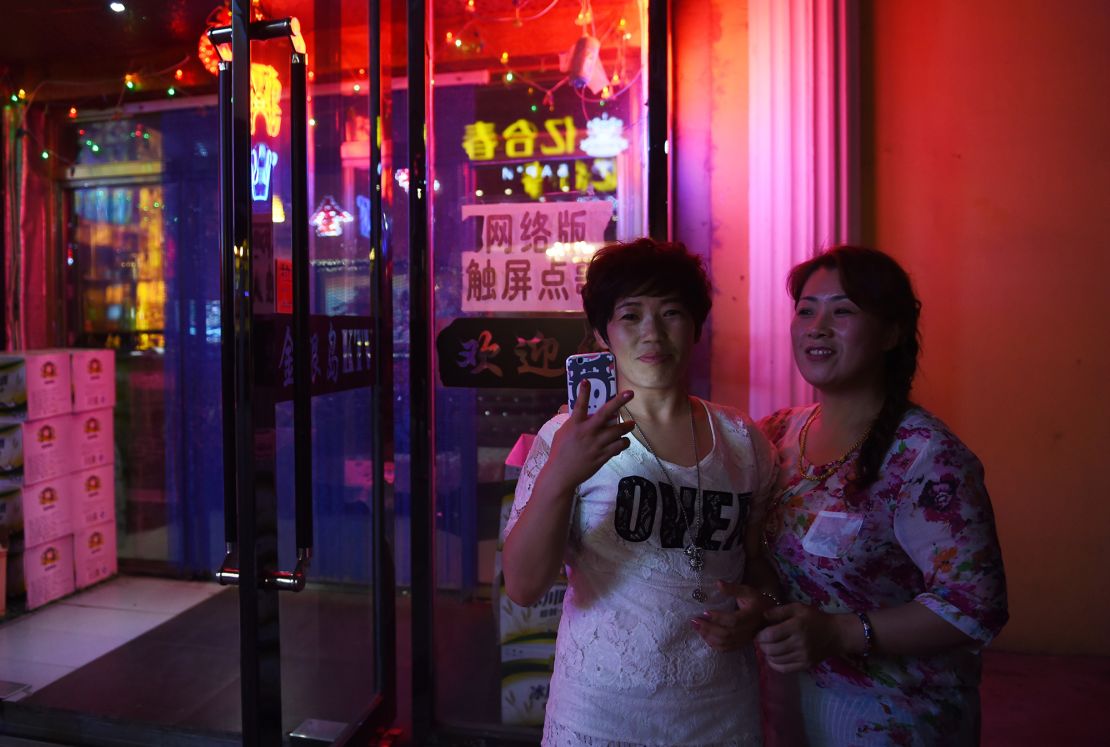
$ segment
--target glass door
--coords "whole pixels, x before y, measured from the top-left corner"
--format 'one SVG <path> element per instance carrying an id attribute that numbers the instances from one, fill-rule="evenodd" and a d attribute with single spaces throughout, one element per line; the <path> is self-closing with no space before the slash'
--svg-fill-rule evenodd
<path id="1" fill-rule="evenodd" d="M 234 301 L 224 312 L 225 345 L 234 341 L 225 362 L 225 415 L 225 454 L 234 453 L 234 502 L 225 501 L 229 552 L 219 578 L 238 585 L 242 662 L 243 739 L 248 744 L 358 740 L 392 720 L 392 571 L 388 561 L 387 464 L 389 453 L 384 416 L 391 336 L 381 310 L 389 307 L 381 241 L 382 210 L 377 181 L 380 146 L 370 137 L 379 102 L 377 21 L 365 2 L 315 3 L 275 3 L 270 12 L 288 12 L 293 21 L 257 17 L 254 4 L 235 2 L 230 30 L 212 32 L 213 43 L 231 43 L 231 59 L 221 64 L 223 253 L 224 297 Z"/>
<path id="2" fill-rule="evenodd" d="M 392 331 L 387 214 L 379 184 L 381 144 L 372 133 L 393 72 L 379 73 L 380 23 L 389 13 L 366 1 L 274 0 L 261 18 L 258 3 L 236 0 L 227 11 L 212 11 L 209 27 L 224 28 L 235 55 L 228 72 L 195 70 L 218 95 L 239 91 L 222 122 L 216 96 L 83 116 L 65 124 L 75 151 L 65 187 L 67 294 L 68 346 L 114 348 L 117 374 L 116 456 L 102 483 L 114 483 L 120 574 L 31 611 L 17 605 L 0 626 L 0 680 L 22 685 L 0 704 L 0 733 L 74 744 L 249 744 L 366 743 L 373 732 L 391 723 L 395 706 L 393 535 Z M 299 30 L 281 19 L 297 17 Z"/>
<path id="3" fill-rule="evenodd" d="M 414 659 L 416 736 L 500 743 L 538 743 L 565 585 L 558 582 L 537 606 L 520 609 L 505 596 L 500 570 L 501 536 L 512 500 L 516 477 L 535 432 L 566 400 L 564 359 L 590 345 L 579 296 L 589 258 L 603 243 L 642 236 L 667 225 L 665 201 L 651 221 L 649 175 L 666 176 L 666 162 L 652 164 L 653 154 L 666 151 L 666 67 L 662 67 L 662 91 L 650 90 L 649 56 L 667 56 L 665 31 L 652 37 L 648 3 L 622 0 L 584 0 L 572 2 L 480 2 L 430 3 L 423 23 L 410 25 L 410 34 L 426 33 L 427 77 L 423 113 L 409 101 L 410 115 L 426 114 L 428 167 L 423 181 L 409 180 L 409 199 L 423 186 L 427 202 L 424 213 L 430 231 L 423 247 L 414 243 L 410 280 L 413 296 L 426 286 L 426 296 L 412 304 L 413 369 L 419 345 L 426 345 L 426 390 L 412 390 L 414 418 L 425 417 L 429 435 L 422 463 L 413 444 L 413 469 L 434 476 L 423 496 L 413 492 L 413 525 L 424 500 L 428 511 L 413 540 L 414 640 L 425 636 L 432 652 L 425 668 Z M 656 119 L 665 124 L 656 143 L 648 126 Z M 423 278 L 417 275 L 417 252 L 425 252 Z M 409 96 L 417 93 L 410 56 Z M 421 312 L 430 322 L 418 332 L 416 318 Z"/>

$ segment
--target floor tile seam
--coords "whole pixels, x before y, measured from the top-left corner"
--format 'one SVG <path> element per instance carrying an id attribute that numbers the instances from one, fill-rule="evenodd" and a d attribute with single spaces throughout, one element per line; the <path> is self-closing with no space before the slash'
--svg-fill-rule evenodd
<path id="1" fill-rule="evenodd" d="M 59 663 L 55 661 L 46 661 L 39 659 L 23 658 L 16 656 L 9 656 L 0 658 L 0 664 L 5 661 L 9 661 L 19 663 L 25 665 L 43 665 L 68 669 L 73 670 L 77 669 L 104 654 L 99 654 L 88 661 L 79 664 Z"/>
<path id="2" fill-rule="evenodd" d="M 67 672 L 77 670 L 78 666 L 65 665 L 36 661 L 28 661 L 12 657 L 0 657 L 0 680 L 5 679 L 8 675 L 5 673 L 4 664 L 9 662 L 21 665 L 21 666 L 29 664 L 36 666 L 41 666 L 43 665 L 67 670 Z"/>
<path id="3" fill-rule="evenodd" d="M 169 614 L 174 615 L 179 614 L 194 606 L 208 600 L 211 596 L 207 596 L 199 599 L 183 608 L 176 606 L 172 608 L 158 608 L 140 607 L 131 605 L 125 606 L 102 603 L 98 604 L 81 603 L 79 604 L 71 602 L 64 603 L 64 606 L 80 608 L 99 609 L 108 609 L 129 612 L 149 612 L 159 614 Z"/>
<path id="4" fill-rule="evenodd" d="M 87 631 L 43 626 L 36 629 L 41 632 L 48 632 L 52 634 L 65 636 L 76 640 L 113 641 L 122 640 L 125 644 L 155 629 L 158 625 L 149 627 L 139 628 L 129 628 L 121 631 L 115 630 L 102 633 L 91 633 Z M 0 641 L 4 641 L 4 636 L 0 630 Z M 29 635 L 34 638 L 35 633 Z"/>
<path id="5" fill-rule="evenodd" d="M 164 612 L 143 609 L 106 607 L 102 606 L 84 605 L 60 605 L 57 609 L 68 611 L 73 610 L 70 614 L 79 615 L 85 610 L 105 611 L 146 616 L 173 616 L 178 613 L 170 611 Z M 37 617 L 43 617 L 46 615 L 40 615 Z"/>
<path id="6" fill-rule="evenodd" d="M 134 640 L 138 636 L 127 638 L 122 640 L 113 637 L 92 635 L 71 636 L 75 640 L 80 639 L 80 643 L 102 644 L 111 643 L 112 647 L 103 652 L 111 651 Z M 7 656 L 3 658 L 11 658 L 16 660 L 27 661 L 31 660 L 18 656 Z M 52 651 L 57 650 L 57 647 L 51 647 Z M 50 632 L 55 633 L 58 631 L 51 631 Z"/>

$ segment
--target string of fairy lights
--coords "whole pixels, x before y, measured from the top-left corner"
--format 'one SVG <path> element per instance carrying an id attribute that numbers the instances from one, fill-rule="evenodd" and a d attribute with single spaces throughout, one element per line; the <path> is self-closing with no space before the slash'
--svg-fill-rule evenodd
<path id="1" fill-rule="evenodd" d="M 627 45 L 634 37 L 626 18 L 616 15 L 601 22 L 602 32 L 598 32 L 599 20 L 590 0 L 578 0 L 579 8 L 573 23 L 580 28 L 580 40 L 593 40 L 593 63 L 604 75 L 604 79 L 573 80 L 569 72 L 554 83 L 544 84 L 512 63 L 515 52 L 505 48 L 493 58 L 500 64 L 499 75 L 505 85 L 526 85 L 529 95 L 539 94 L 539 102 L 529 105 L 533 113 L 542 106 L 554 112 L 556 92 L 569 84 L 580 100 L 585 117 L 587 103 L 601 107 L 625 94 L 638 83 L 642 73 L 639 69 L 631 76 L 626 73 Z M 230 24 L 230 7 L 225 3 L 215 7 L 207 16 L 204 29 L 199 36 L 196 55 L 189 55 L 171 65 L 156 70 L 132 69 L 115 78 L 88 81 L 42 80 L 29 91 L 21 87 L 12 91 L 5 103 L 6 108 L 21 107 L 18 133 L 28 138 L 43 160 L 55 159 L 68 166 L 75 162 L 42 142 L 25 126 L 28 111 L 42 91 L 50 88 L 103 89 L 119 85 L 113 110 L 120 111 L 130 96 L 147 101 L 157 92 L 169 99 L 190 95 L 186 70 L 194 60 L 212 75 L 217 72 L 219 54 L 206 37 L 208 28 Z M 470 55 L 480 59 L 487 53 L 483 28 L 498 24 L 511 24 L 520 28 L 545 17 L 567 0 L 513 0 L 512 14 L 504 15 L 484 12 L 482 0 L 457 0 L 462 3 L 465 18 L 456 29 L 446 31 L 441 37 L 441 51 L 449 47 L 456 55 Z M 78 120 L 81 114 L 79 102 L 58 104 L 55 98 L 43 106 L 62 106 L 70 120 Z M 598 51 L 602 46 L 613 51 L 614 68 L 611 73 L 605 73 Z M 348 89 L 356 95 L 366 91 L 364 67 Z M 252 0 L 252 14 L 257 21 L 266 16 L 261 0 Z M 90 137 L 79 143 L 94 153 L 100 152 L 100 146 Z M 576 49 L 572 48 L 566 55 L 573 64 Z M 527 41 L 528 34 L 520 34 L 521 41 Z M 309 81 L 314 79 L 314 72 L 308 71 Z M 310 127 L 317 123 L 311 118 Z"/>
<path id="2" fill-rule="evenodd" d="M 166 97 L 172 98 L 183 92 L 179 87 L 184 75 L 184 68 L 190 58 L 186 57 L 171 65 L 159 70 L 127 72 L 121 77 L 79 81 L 56 79 L 46 79 L 39 82 L 30 91 L 20 88 L 12 92 L 5 103 L 5 109 L 20 107 L 17 133 L 27 138 L 42 160 L 56 159 L 67 166 L 75 162 L 39 140 L 37 134 L 27 127 L 27 116 L 37 97 L 51 87 L 64 89 L 101 88 L 118 84 L 119 92 L 113 109 L 120 110 L 129 92 L 140 93 L 147 89 L 163 91 Z M 81 111 L 75 102 L 68 106 L 50 100 L 44 107 L 61 106 L 69 120 L 77 120 Z M 82 144 L 96 154 L 101 146 L 87 138 Z M 84 136 L 85 132 L 82 128 L 77 134 Z"/>
<path id="3" fill-rule="evenodd" d="M 591 0 L 579 0 L 579 10 L 573 24 L 580 27 L 582 37 L 593 36 L 599 48 L 616 38 L 616 68 L 594 97 L 587 94 L 588 86 L 573 86 L 582 102 L 585 115 L 585 103 L 592 103 L 604 108 L 606 102 L 624 95 L 637 83 L 641 75 L 640 69 L 629 78 L 626 71 L 628 42 L 633 41 L 633 33 L 625 17 L 612 18 L 603 34 L 598 34 L 597 19 Z M 546 16 L 559 4 L 561 0 L 552 0 L 532 15 L 526 15 L 530 2 L 523 0 L 513 1 L 514 13 L 507 16 L 486 15 L 479 11 L 476 0 L 463 0 L 467 18 L 457 29 L 445 31 L 442 44 L 460 53 L 484 54 L 486 45 L 481 30 L 481 24 L 494 24 L 511 23 L 518 27 Z M 529 93 L 541 92 L 541 105 L 554 111 L 554 92 L 571 82 L 569 76 L 565 76 L 552 85 L 546 86 L 512 66 L 510 51 L 502 50 L 498 57 L 502 70 L 501 75 L 505 84 L 522 83 L 529 87 Z M 531 111 L 538 111 L 538 106 L 532 104 Z"/>

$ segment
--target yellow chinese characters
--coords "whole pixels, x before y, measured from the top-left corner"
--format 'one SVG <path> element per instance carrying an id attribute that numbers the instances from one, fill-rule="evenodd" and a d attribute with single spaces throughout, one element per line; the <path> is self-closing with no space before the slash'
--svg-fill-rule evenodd
<path id="1" fill-rule="evenodd" d="M 495 159 L 498 141 L 498 136 L 491 122 L 478 121 L 472 124 L 466 125 L 463 142 L 463 148 L 471 160 L 490 160 Z"/>
<path id="2" fill-rule="evenodd" d="M 498 157 L 499 144 L 504 146 L 502 158 L 530 158 L 534 156 L 540 131 L 535 123 L 522 118 L 511 123 L 498 134 L 493 122 L 477 121 L 465 126 L 462 146 L 471 161 L 488 161 Z M 544 131 L 551 142 L 539 141 L 539 152 L 544 156 L 574 155 L 578 147 L 577 131 L 572 116 L 544 120 Z"/>
<path id="3" fill-rule="evenodd" d="M 260 116 L 264 122 L 266 133 L 271 137 L 277 137 L 280 132 L 282 113 L 280 105 L 282 88 L 277 71 L 274 67 L 257 63 L 251 63 L 250 96 L 251 122 L 251 136 L 255 135 L 257 130 L 257 120 Z"/>

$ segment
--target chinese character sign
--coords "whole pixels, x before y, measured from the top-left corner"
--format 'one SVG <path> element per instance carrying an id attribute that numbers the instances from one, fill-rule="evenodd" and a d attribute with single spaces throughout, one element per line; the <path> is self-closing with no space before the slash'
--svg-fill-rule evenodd
<path id="1" fill-rule="evenodd" d="M 560 389 L 566 387 L 566 372 L 564 364 L 568 356 L 576 352 L 584 334 L 584 320 L 574 317 L 535 317 L 489 318 L 466 317 L 453 320 L 437 334 L 436 343 L 439 377 L 443 387 L 460 387 L 544 389 Z"/>
<path id="2" fill-rule="evenodd" d="M 571 247 L 600 246 L 604 241 L 604 231 L 612 217 L 612 203 L 606 200 L 584 202 L 509 203 L 462 206 L 462 217 L 482 219 L 479 251 L 461 253 L 463 291 L 461 295 L 463 312 L 506 311 L 523 312 L 546 311 L 581 311 L 581 271 L 590 256 L 579 251 L 568 251 Z"/>
<path id="3" fill-rule="evenodd" d="M 260 358 L 261 368 L 257 370 L 260 387 L 270 390 L 276 401 L 287 401 L 293 397 L 294 365 L 296 354 L 309 357 L 310 390 L 313 396 L 364 387 L 373 383 L 372 338 L 373 319 L 363 316 L 333 316 L 311 315 L 309 319 L 309 335 L 307 349 L 300 352 L 296 348 L 290 315 L 256 314 L 255 323 L 258 349 L 265 352 Z"/>
<path id="4" fill-rule="evenodd" d="M 478 121 L 465 125 L 461 146 L 471 161 L 490 161 L 500 157 L 511 158 L 531 158 L 538 150 L 544 157 L 574 155 L 577 149 L 578 133 L 572 116 L 545 119 L 542 133 L 536 124 L 526 119 L 517 119 L 499 132 L 494 122 Z"/>
<path id="5" fill-rule="evenodd" d="M 267 134 L 271 137 L 277 137 L 280 132 L 282 114 L 281 105 L 282 85 L 275 67 L 252 62 L 250 80 L 250 105 L 251 117 L 250 128 L 252 136 L 257 133 L 258 118 L 262 119 Z"/>

